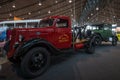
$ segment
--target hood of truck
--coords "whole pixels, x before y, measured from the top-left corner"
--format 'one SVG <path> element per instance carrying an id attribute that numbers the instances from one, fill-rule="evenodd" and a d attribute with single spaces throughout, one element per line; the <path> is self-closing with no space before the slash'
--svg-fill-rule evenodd
<path id="1" fill-rule="evenodd" d="M 17 42 L 18 40 L 19 35 L 23 36 L 25 39 L 25 40 L 29 40 L 35 38 L 46 38 L 47 35 L 54 32 L 54 28 L 52 27 L 48 27 L 50 28 L 16 28 L 12 30 L 12 37 L 11 38 L 16 40 Z"/>
<path id="2" fill-rule="evenodd" d="M 51 27 L 47 28 L 19 28 L 13 29 L 18 33 L 25 33 L 30 35 L 30 34 L 41 32 L 39 33 L 44 33 L 48 32 L 46 33 L 51 32 L 55 30 Z M 32 32 L 33 32 L 34 33 L 32 33 Z"/>
<path id="3" fill-rule="evenodd" d="M 49 32 L 53 31 L 53 27 L 48 27 L 44 28 L 15 28 L 16 31 L 21 32 L 34 32 L 38 31 L 43 32 L 47 32 L 51 31 Z"/>

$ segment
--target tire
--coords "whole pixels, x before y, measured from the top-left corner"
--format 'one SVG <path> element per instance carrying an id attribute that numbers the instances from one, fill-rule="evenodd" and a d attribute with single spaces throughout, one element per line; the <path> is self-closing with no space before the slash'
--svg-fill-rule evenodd
<path id="1" fill-rule="evenodd" d="M 116 37 L 112 37 L 112 45 L 115 46 L 117 45 L 117 41 Z"/>
<path id="2" fill-rule="evenodd" d="M 32 78 L 36 77 L 40 75 L 46 71 L 50 64 L 50 55 L 48 51 L 44 48 L 40 47 L 38 47 L 31 49 L 23 58 L 23 59 L 21 63 L 21 70 L 23 74 L 22 76 L 25 78 Z"/>
<path id="3" fill-rule="evenodd" d="M 95 52 L 95 46 L 91 45 L 92 46 L 87 47 L 85 51 L 87 52 L 85 53 L 92 54 Z"/>
<path id="4" fill-rule="evenodd" d="M 94 36 L 88 43 L 85 49 L 86 53 L 91 54 L 93 54 L 95 51 L 95 37 L 97 36 Z"/>
<path id="5" fill-rule="evenodd" d="M 98 34 L 95 38 L 95 44 L 96 46 L 100 46 L 102 42 L 102 40 L 100 36 Z"/>

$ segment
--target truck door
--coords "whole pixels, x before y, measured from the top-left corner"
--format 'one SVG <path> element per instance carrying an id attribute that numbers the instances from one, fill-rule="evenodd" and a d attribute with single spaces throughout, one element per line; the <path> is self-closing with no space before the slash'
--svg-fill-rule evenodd
<path id="1" fill-rule="evenodd" d="M 60 49 L 67 48 L 71 47 L 72 37 L 71 29 L 71 25 L 69 21 L 67 20 L 69 19 L 57 19 L 56 22 L 55 26 L 56 24 L 55 29 L 55 39 L 56 47 Z"/>
<path id="2" fill-rule="evenodd" d="M 112 30 L 109 26 L 105 26 L 104 29 L 104 34 L 106 39 L 110 39 L 108 38 L 112 36 Z"/>

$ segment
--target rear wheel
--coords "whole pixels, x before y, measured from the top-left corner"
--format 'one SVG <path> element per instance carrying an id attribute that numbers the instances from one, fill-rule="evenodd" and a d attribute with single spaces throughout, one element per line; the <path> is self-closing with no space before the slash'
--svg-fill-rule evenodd
<path id="1" fill-rule="evenodd" d="M 34 48 L 27 53 L 24 57 L 21 63 L 21 70 L 23 74 L 22 76 L 26 78 L 33 78 L 40 75 L 44 72 L 46 71 L 49 66 L 50 62 L 50 55 L 46 49 L 45 48 L 37 47 L 35 48 Z"/>
<path id="2" fill-rule="evenodd" d="M 115 46 L 117 45 L 117 41 L 116 37 L 112 37 L 112 45 Z"/>

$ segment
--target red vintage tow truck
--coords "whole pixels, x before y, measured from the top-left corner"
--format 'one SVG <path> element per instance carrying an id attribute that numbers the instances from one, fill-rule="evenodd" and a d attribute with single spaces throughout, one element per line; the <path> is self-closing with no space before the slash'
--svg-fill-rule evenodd
<path id="1" fill-rule="evenodd" d="M 71 48 L 75 50 L 80 49 L 85 49 L 87 53 L 94 53 L 95 48 L 94 41 L 94 37 L 88 38 L 90 39 L 80 38 L 76 43 L 75 36 L 72 36 L 72 34 L 71 21 L 69 17 L 63 16 L 53 16 L 51 17 L 45 18 L 41 20 L 38 27 L 36 28 L 14 28 L 12 31 L 11 36 L 11 40 L 10 40 L 5 44 L 4 48 L 4 52 L 7 56 L 9 60 L 10 61 L 16 66 L 18 67 L 18 71 L 19 73 L 21 72 L 24 77 L 29 78 L 33 78 L 40 75 L 44 72 L 46 71 L 50 64 L 50 56 L 59 54 L 67 52 L 65 50 L 71 49 Z M 79 36 L 82 36 L 80 30 L 79 28 Z"/>

